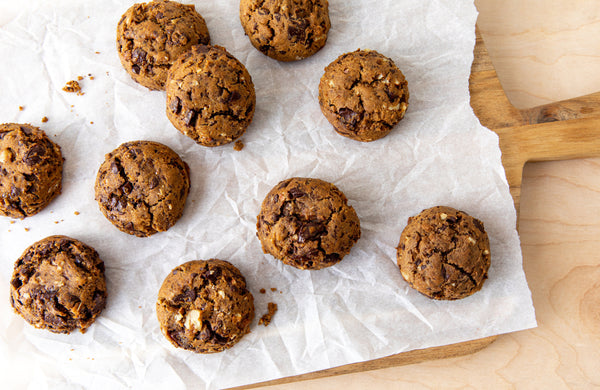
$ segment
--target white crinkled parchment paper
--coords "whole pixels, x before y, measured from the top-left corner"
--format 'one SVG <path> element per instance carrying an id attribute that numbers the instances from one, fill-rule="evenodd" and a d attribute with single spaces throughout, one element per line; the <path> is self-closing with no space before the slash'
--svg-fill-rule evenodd
<path id="1" fill-rule="evenodd" d="M 228 387 L 273 379 L 385 356 L 399 352 L 475 339 L 536 326 L 534 312 L 523 270 L 515 212 L 505 179 L 496 135 L 479 124 L 469 105 L 468 81 L 475 37 L 476 10 L 471 0 L 330 0 L 331 29 L 326 47 L 312 57 L 296 63 L 279 63 L 253 49 L 238 20 L 238 0 L 195 1 L 196 9 L 205 17 L 213 44 L 223 45 L 247 67 L 256 86 L 257 106 L 254 120 L 242 139 L 246 147 L 237 153 L 231 144 L 215 148 L 201 147 L 175 130 L 165 116 L 165 93 L 149 91 L 131 80 L 120 65 L 114 44 L 117 20 L 134 1 L 40 1 L 0 4 L 0 122 L 28 122 L 42 127 L 62 148 L 65 164 L 62 194 L 38 215 L 19 221 L 0 218 L 0 374 L 3 386 L 39 388 L 146 388 Z M 70 235 L 96 248 L 106 265 L 108 300 L 106 308 L 86 334 L 57 335 L 28 326 L 9 306 L 9 282 L 15 261 L 29 245 L 51 234 Z M 317 177 L 334 183 L 344 192 L 361 219 L 362 237 L 342 263 L 321 271 L 299 271 L 263 254 L 255 233 L 256 216 L 265 195 L 277 182 L 293 176 Z M 200 355 L 172 347 L 160 332 L 154 309 L 157 292 L 167 272 L 185 260 L 219 258 L 232 262 L 245 274 L 258 312 L 250 333 L 226 353 Z M 94 201 L 93 184 L 104 155 L 125 141 L 142 139 L 162 142 L 176 151 L 190 165 L 192 185 L 183 217 L 170 231 L 139 239 L 120 232 L 103 217 Z M 461 209 L 482 220 L 491 239 L 492 265 L 483 290 L 461 301 L 438 303 L 408 288 L 395 265 L 395 247 L 408 217 L 440 203 Z M 317 95 L 323 68 L 341 54 L 358 48 L 374 49 L 393 59 L 409 81 L 410 103 L 405 119 L 383 140 L 361 143 L 337 135 L 319 110 Z M 280 307 L 269 327 L 256 325 L 271 300 Z M 83 97 L 61 91 L 64 84 L 82 74 Z"/>

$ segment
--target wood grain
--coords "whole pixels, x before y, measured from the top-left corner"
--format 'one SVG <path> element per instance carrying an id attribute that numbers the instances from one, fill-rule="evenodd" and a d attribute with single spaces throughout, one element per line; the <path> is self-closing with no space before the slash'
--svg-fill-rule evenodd
<path id="1" fill-rule="evenodd" d="M 531 289 L 539 325 L 536 329 L 501 336 L 494 343 L 474 354 L 344 375 L 270 386 L 269 389 L 303 389 L 428 388 L 591 388 L 600 386 L 600 254 L 600 158 L 526 164 L 523 174 L 519 229 L 522 242 L 525 272 Z M 487 82 L 484 88 L 496 93 L 502 105 L 480 116 L 484 125 L 498 129 L 559 120 L 598 118 L 598 93 L 530 109 L 534 105 L 572 97 L 600 90 L 600 33 L 589 34 L 600 25 L 600 4 L 586 0 L 570 2 L 523 0 L 476 0 L 480 15 L 478 24 L 488 44 L 496 71 L 489 59 L 474 63 L 479 83 Z M 554 65 L 543 62 L 544 50 L 562 53 Z M 579 121 L 569 125 L 576 132 L 582 124 L 587 128 L 598 128 L 598 123 Z M 518 110 L 509 104 L 509 99 L 525 110 Z M 571 65 L 567 72 L 561 72 L 567 62 Z M 572 156 L 569 151 L 558 157 L 567 158 Z M 506 87 L 508 100 L 502 91 L 502 85 Z M 502 84 L 495 78 L 497 70 Z M 537 138 L 543 139 L 545 134 L 537 134 Z"/>

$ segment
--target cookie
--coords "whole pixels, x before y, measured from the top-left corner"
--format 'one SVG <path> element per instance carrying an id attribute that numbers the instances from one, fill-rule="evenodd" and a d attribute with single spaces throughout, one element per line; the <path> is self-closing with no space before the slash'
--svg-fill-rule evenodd
<path id="1" fill-rule="evenodd" d="M 188 167 L 174 151 L 160 143 L 148 141 L 135 141 L 124 143 L 107 155 L 98 172 L 95 185 L 95 197 L 102 212 L 109 221 L 123 232 L 141 237 L 146 237 L 169 229 L 181 217 L 189 190 L 190 180 Z"/>
<path id="2" fill-rule="evenodd" d="M 50 236 L 35 243 L 27 249 L 16 262 L 10 285 L 10 302 L 14 309 L 29 323 L 37 328 L 46 329 L 55 333 L 69 333 L 78 328 L 83 334 L 105 307 L 107 297 L 104 264 L 94 249 L 78 240 L 64 236 Z"/>
<path id="3" fill-rule="evenodd" d="M 60 147 L 51 141 L 43 131 L 38 128 L 28 124 L 21 124 L 9 123 L 0 125 L 0 215 L 21 219 L 36 214 L 48 205 L 61 191 L 63 160 Z"/>
<path id="4" fill-rule="evenodd" d="M 178 130 L 200 144 L 206 146 L 217 146 L 229 143 L 241 136 L 252 121 L 256 102 L 255 92 L 251 77 L 245 67 L 221 46 L 197 45 L 178 58 L 169 71 L 166 87 L 167 99 L 167 117 Z"/>
<path id="5" fill-rule="evenodd" d="M 392 60 L 375 51 L 369 50 L 359 50 L 344 54 L 327 66 L 319 84 L 319 102 L 322 112 L 338 133 L 344 136 L 363 142 L 370 142 L 386 136 L 403 117 L 408 106 L 409 93 L 406 79 L 400 70 L 396 66 Z"/>
<path id="6" fill-rule="evenodd" d="M 165 279 L 159 291 L 156 309 L 162 333 L 174 346 L 200 353 L 209 353 L 220 352 L 233 346 L 248 332 L 255 313 L 253 296 L 247 289 L 245 278 L 236 267 L 226 261 L 212 259 L 207 261 L 199 260 L 187 262 L 173 269 Z"/>
<path id="7" fill-rule="evenodd" d="M 151 2 L 135 4 L 127 10 L 120 20 L 117 27 L 117 47 L 120 60 L 124 68 L 136 82 L 152 90 L 164 90 L 168 70 L 177 57 L 197 44 L 208 44 L 210 40 L 209 32 L 202 16 L 196 12 L 194 6 L 166 0 L 156 0 Z"/>
<path id="8" fill-rule="evenodd" d="M 441 300 L 453 300 L 465 298 L 480 290 L 486 278 L 490 264 L 490 249 L 488 236 L 481 221 L 453 208 L 442 206 L 437 206 L 423 211 L 419 214 L 408 219 L 408 223 L 401 235 L 397 251 L 397 262 L 403 277 L 414 289 L 431 298 Z"/>
<path id="9" fill-rule="evenodd" d="M 253 46 L 264 54 L 279 61 L 290 61 L 301 60 L 314 54 L 325 45 L 330 25 L 327 0 L 295 0 L 283 2 L 279 0 L 240 0 L 240 21 Z"/>
<path id="10" fill-rule="evenodd" d="M 348 205 L 346 196 L 332 184 L 318 179 L 308 178 L 292 178 L 281 182 L 269 192 L 263 202 L 257 221 L 257 235 L 262 245 L 263 252 L 270 254 L 284 263 L 300 269 L 316 270 L 331 266 L 341 261 L 360 237 L 361 233 L 359 219 L 354 209 Z"/>

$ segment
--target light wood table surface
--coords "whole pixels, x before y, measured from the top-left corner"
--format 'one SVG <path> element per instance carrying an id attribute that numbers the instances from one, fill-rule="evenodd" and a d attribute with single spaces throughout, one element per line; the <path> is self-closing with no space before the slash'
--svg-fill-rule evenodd
<path id="1" fill-rule="evenodd" d="M 409 389 L 486 388 L 579 389 L 600 388 L 600 159 L 575 160 L 526 164 L 523 178 L 519 228 L 522 244 L 525 271 L 532 294 L 539 327 L 534 329 L 501 336 L 492 345 L 477 353 L 466 356 L 308 381 L 265 387 L 269 390 L 322 389 Z M 480 15 L 478 25 L 500 80 L 510 101 L 518 108 L 526 108 L 600 91 L 600 0 L 475 0 Z"/>

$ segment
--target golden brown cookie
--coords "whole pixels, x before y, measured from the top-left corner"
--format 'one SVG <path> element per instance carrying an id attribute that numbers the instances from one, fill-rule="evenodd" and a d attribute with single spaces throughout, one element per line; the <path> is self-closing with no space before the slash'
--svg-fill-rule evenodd
<path id="1" fill-rule="evenodd" d="M 78 328 L 83 333 L 95 320 L 105 306 L 107 296 L 104 269 L 104 264 L 94 249 L 79 241 L 65 236 L 50 236 L 31 245 L 15 263 L 10 289 L 10 300 L 13 307 L 26 321 L 37 328 L 46 329 L 55 333 L 69 333 Z"/>
<path id="2" fill-rule="evenodd" d="M 117 46 L 119 57 L 124 68 L 136 82 L 152 90 L 164 90 L 168 70 L 177 57 L 188 50 L 195 44 L 210 44 L 210 36 L 204 20 L 201 15 L 196 12 L 194 6 L 166 0 L 156 0 L 151 2 L 135 4 L 127 10 L 120 20 L 117 27 Z"/>
<path id="3" fill-rule="evenodd" d="M 191 261 L 174 268 L 165 279 L 159 291 L 156 309 L 161 329 L 166 338 L 175 346 L 199 353 L 209 353 L 220 352 L 233 346 L 247 333 L 255 315 L 253 295 L 247 289 L 245 279 L 238 269 L 228 262 L 216 259 Z"/>
<path id="4" fill-rule="evenodd" d="M 257 218 L 257 234 L 264 252 L 272 255 L 286 264 L 302 269 L 316 270 L 331 266 L 341 261 L 360 237 L 361 233 L 359 219 L 352 206 L 348 205 L 346 196 L 332 184 L 318 179 L 306 178 L 292 178 L 281 182 L 269 192 L 263 202 L 260 213 Z"/>
<path id="5" fill-rule="evenodd" d="M 490 249 L 488 236 L 481 221 L 453 208 L 442 206 L 437 206 L 425 210 L 416 216 L 408 218 L 408 224 L 402 232 L 397 250 L 397 260 L 402 276 L 414 289 L 431 298 L 441 300 L 452 300 L 464 298 L 480 290 L 486 278 L 490 263 Z"/>
<path id="6" fill-rule="evenodd" d="M 319 88 L 319 102 L 322 112 L 338 133 L 344 136 L 363 142 L 369 142 L 385 137 L 403 117 L 408 106 L 409 93 L 407 83 L 403 74 L 396 66 L 392 60 L 375 51 L 369 50 L 359 50 L 349 53 L 343 54 L 325 68 L 325 72 L 320 81 Z"/>
<path id="7" fill-rule="evenodd" d="M 252 121 L 256 102 L 255 92 L 251 77 L 245 67 L 221 46 L 197 45 L 177 59 L 169 72 L 166 88 L 167 96 L 167 117 L 178 130 L 200 144 L 206 146 L 217 146 L 229 143 L 240 137 Z"/>
<path id="8" fill-rule="evenodd" d="M 300 60 L 310 56 L 318 51 L 325 45 L 330 25 L 327 0 L 293 0 L 289 1 L 273 0 L 240 0 L 240 21 L 253 46 L 264 54 L 279 61 L 291 61 Z"/>
<path id="9" fill-rule="evenodd" d="M 134 141 L 125 143 L 107 155 L 98 172 L 95 185 L 95 197 L 102 212 L 109 221 L 123 232 L 141 237 L 149 236 L 170 229 L 182 215 L 190 184 L 188 167 L 174 151 L 160 143 L 148 141 Z"/>
<path id="10" fill-rule="evenodd" d="M 26 124 L 9 123 L 0 125 L 0 215 L 16 218 L 23 218 L 36 214 L 49 204 L 61 191 L 63 160 L 60 147 L 51 141 L 43 131 L 36 127 Z"/>

